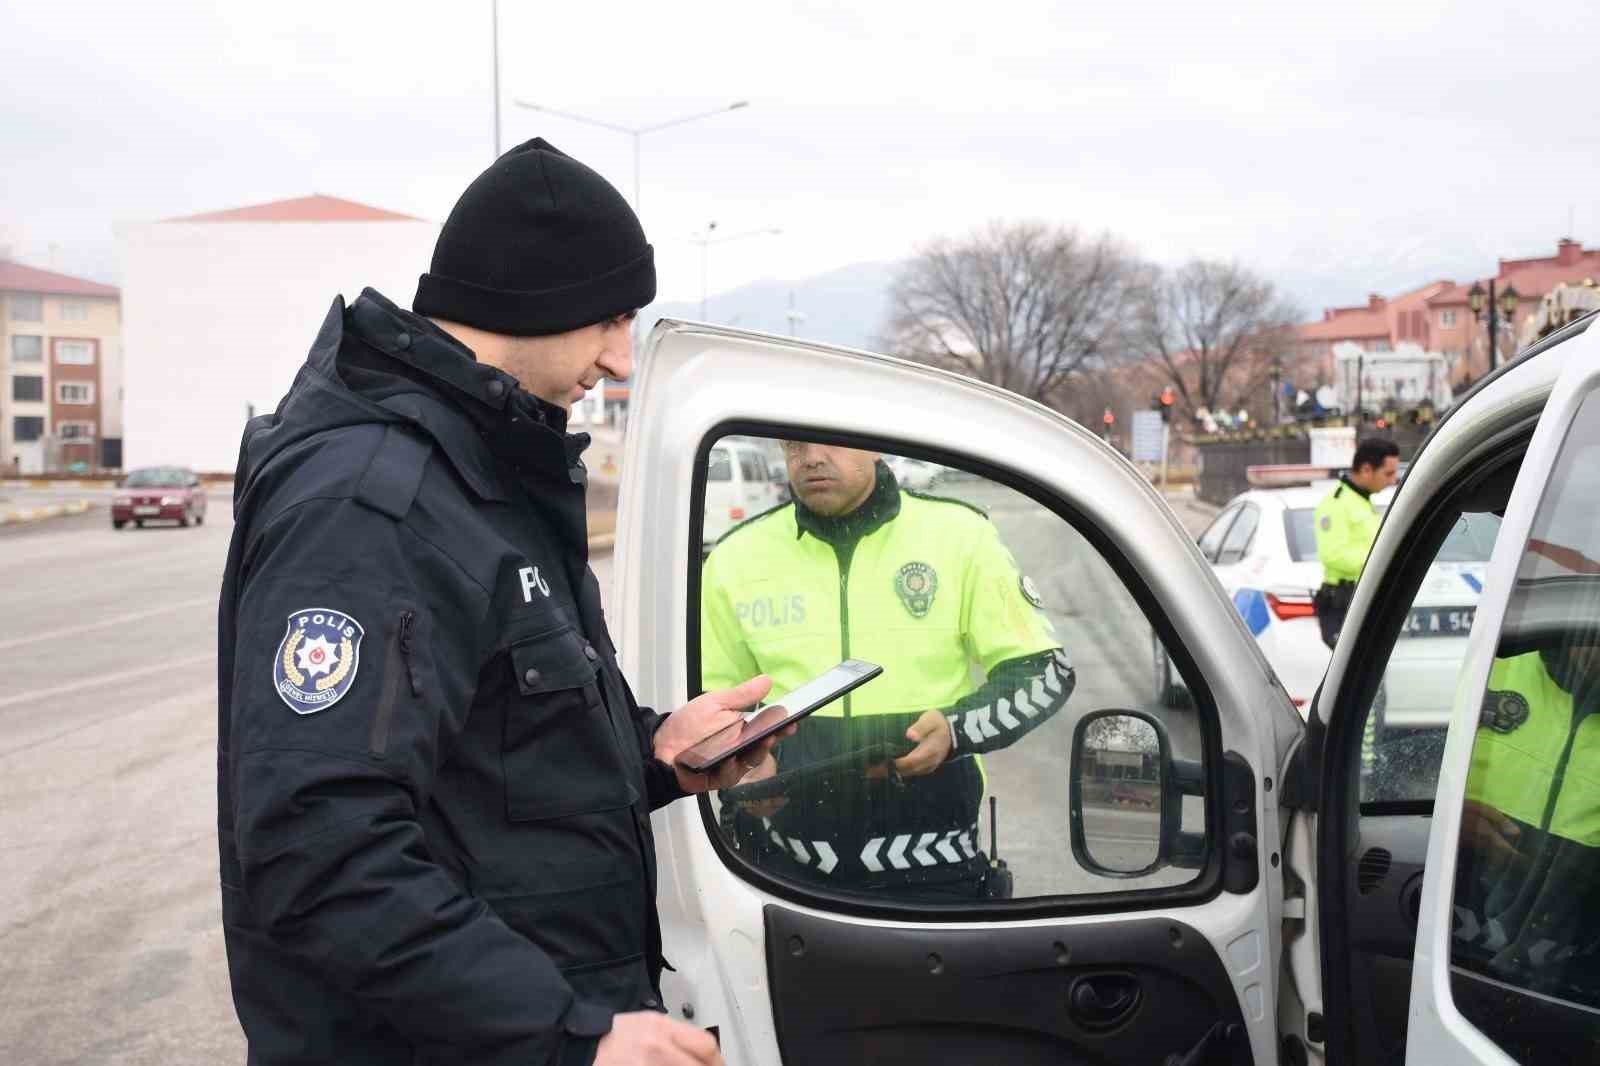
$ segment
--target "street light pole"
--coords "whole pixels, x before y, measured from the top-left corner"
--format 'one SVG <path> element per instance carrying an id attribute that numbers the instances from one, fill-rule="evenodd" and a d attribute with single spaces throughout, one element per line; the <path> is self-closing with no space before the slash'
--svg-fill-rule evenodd
<path id="1" fill-rule="evenodd" d="M 788 322 L 790 336 L 796 336 L 798 325 L 806 320 L 806 314 L 795 307 L 795 292 L 791 289 L 789 293 L 789 307 L 785 314 Z"/>
<path id="2" fill-rule="evenodd" d="M 497 160 L 501 153 L 501 112 L 499 71 L 498 0 L 491 0 L 492 14 L 493 85 L 494 147 L 494 156 Z"/>
<path id="3" fill-rule="evenodd" d="M 640 172 L 641 140 L 644 135 L 750 106 L 747 100 L 738 100 L 728 105 L 707 111 L 695 113 L 652 125 L 633 127 L 600 120 L 578 114 L 544 106 L 530 101 L 518 99 L 513 102 L 520 107 L 552 115 L 572 121 L 602 128 L 632 136 L 634 148 L 634 190 L 633 205 L 636 213 L 642 213 L 641 202 Z"/>
<path id="4" fill-rule="evenodd" d="M 767 235 L 775 236 L 783 234 L 782 228 L 770 227 L 757 229 L 715 238 L 713 234 L 718 224 L 714 220 L 707 224 L 705 235 L 693 236 L 689 239 L 701 246 L 702 290 L 700 305 L 700 319 L 707 320 L 708 291 L 708 247 L 715 244 L 722 244 L 751 237 Z"/>

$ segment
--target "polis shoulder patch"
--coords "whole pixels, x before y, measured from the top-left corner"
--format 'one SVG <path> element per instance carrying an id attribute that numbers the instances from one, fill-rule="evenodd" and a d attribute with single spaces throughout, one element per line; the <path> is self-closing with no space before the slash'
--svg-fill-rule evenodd
<path id="1" fill-rule="evenodd" d="M 1480 724 L 1495 732 L 1503 734 L 1510 733 L 1524 724 L 1530 716 L 1531 708 L 1526 698 L 1518 692 L 1490 690 L 1486 693 L 1481 709 Z"/>
<path id="2" fill-rule="evenodd" d="M 1329 531 L 1332 525 L 1331 516 L 1325 515 L 1320 519 L 1320 528 L 1324 531 Z"/>
<path id="3" fill-rule="evenodd" d="M 298 714 L 307 715 L 330 707 L 348 693 L 356 678 L 364 629 L 359 622 L 344 612 L 320 608 L 309 608 L 294 612 L 288 617 L 286 632 L 274 659 L 273 672 L 274 687 L 286 704 Z"/>

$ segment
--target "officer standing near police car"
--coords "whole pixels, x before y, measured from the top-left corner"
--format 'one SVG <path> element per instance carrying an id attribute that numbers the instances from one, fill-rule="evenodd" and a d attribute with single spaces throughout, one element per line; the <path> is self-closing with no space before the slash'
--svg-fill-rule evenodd
<path id="1" fill-rule="evenodd" d="M 619 670 L 587 559 L 584 436 L 565 433 L 568 408 L 603 377 L 625 380 L 631 371 L 630 319 L 655 296 L 653 253 L 631 208 L 603 178 L 538 138 L 507 152 L 469 186 L 449 216 L 409 313 L 369 288 L 350 306 L 336 299 L 296 380 L 274 414 L 251 420 L 243 437 L 235 494 L 236 520 L 219 607 L 218 801 L 223 923 L 233 994 L 253 1064 L 720 1063 L 714 1036 L 660 1012 L 662 956 L 650 811 L 685 794 L 733 784 L 763 752 L 702 778 L 674 769 L 676 752 L 731 722 L 770 687 L 760 676 L 661 716 L 637 705 Z"/>
<path id="2" fill-rule="evenodd" d="M 793 499 L 728 531 L 708 555 L 702 577 L 702 684 L 709 689 L 758 671 L 772 677 L 777 698 L 848 657 L 862 658 L 885 668 L 876 680 L 809 716 L 750 777 L 750 783 L 797 774 L 793 786 L 743 807 L 735 835 L 753 862 L 791 879 L 908 900 L 975 900 L 1010 896 L 1010 873 L 984 855 L 980 839 L 980 803 L 986 787 L 980 755 L 1007 747 L 1055 715 L 1068 702 L 1077 678 L 1044 613 L 1037 588 L 1022 575 L 986 514 L 965 502 L 902 489 L 878 453 L 831 444 L 787 440 L 783 445 Z M 898 757 L 853 767 L 849 755 L 876 747 Z M 844 762 L 829 779 L 805 779 L 804 770 Z"/>
<path id="3" fill-rule="evenodd" d="M 1378 531 L 1381 521 L 1370 497 L 1394 484 L 1397 477 L 1399 449 L 1392 441 L 1370 437 L 1357 444 L 1350 468 L 1331 493 L 1316 507 L 1314 519 L 1317 553 L 1324 570 L 1323 582 L 1312 599 L 1323 641 L 1330 649 L 1334 647 L 1353 598 L 1355 587 Z"/>

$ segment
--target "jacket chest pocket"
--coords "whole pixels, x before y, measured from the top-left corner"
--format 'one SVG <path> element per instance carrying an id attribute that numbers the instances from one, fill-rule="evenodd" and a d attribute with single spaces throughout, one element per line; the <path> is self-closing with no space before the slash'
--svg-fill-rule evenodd
<path id="1" fill-rule="evenodd" d="M 519 642 L 511 647 L 509 656 L 514 683 L 505 712 L 502 757 L 506 785 L 508 818 L 515 821 L 554 819 L 630 806 L 637 799 L 615 729 L 599 692 L 598 655 L 569 624 Z"/>

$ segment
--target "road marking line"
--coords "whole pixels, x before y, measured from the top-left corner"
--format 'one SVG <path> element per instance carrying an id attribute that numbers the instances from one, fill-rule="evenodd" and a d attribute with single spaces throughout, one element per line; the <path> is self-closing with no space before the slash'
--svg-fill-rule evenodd
<path id="1" fill-rule="evenodd" d="M 45 689 L 39 689 L 0 699 L 0 709 L 17 704 L 51 698 L 83 690 L 154 675 L 193 665 L 216 661 L 214 652 L 202 655 L 166 661 L 158 665 L 92 677 L 68 684 Z"/>
<path id="2" fill-rule="evenodd" d="M 0 641 L 0 651 L 32 643 L 62 638 L 98 629 L 111 627 L 161 614 L 216 602 L 215 597 L 202 597 L 172 603 L 164 606 L 143 611 L 130 613 L 88 624 L 49 631 L 31 636 Z"/>

